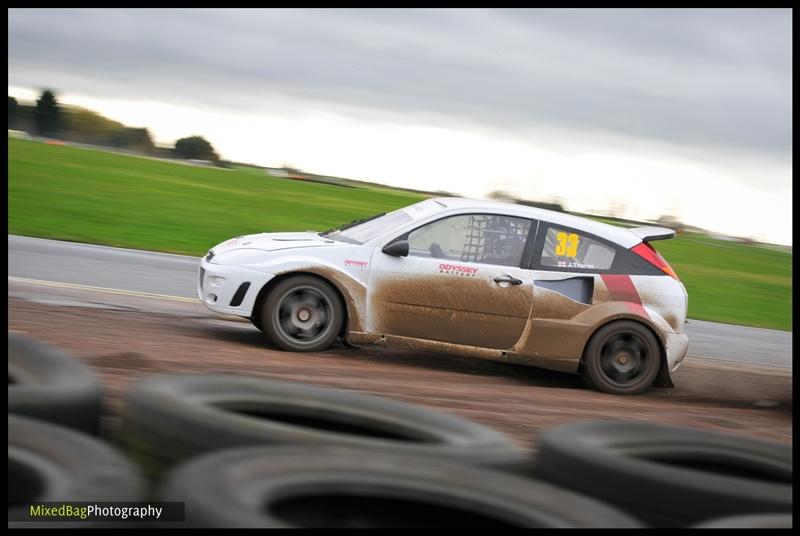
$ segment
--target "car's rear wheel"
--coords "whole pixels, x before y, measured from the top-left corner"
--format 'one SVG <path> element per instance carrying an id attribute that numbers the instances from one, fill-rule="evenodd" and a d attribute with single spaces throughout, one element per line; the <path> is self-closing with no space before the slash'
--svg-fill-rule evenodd
<path id="1" fill-rule="evenodd" d="M 652 384 L 659 370 L 661 359 L 661 349 L 656 338 L 650 330 L 638 322 L 623 320 L 610 323 L 600 328 L 592 337 L 587 345 L 582 365 L 582 374 L 585 381 L 590 385 L 604 392 L 615 394 L 638 394 L 648 389 Z"/>
<path id="2" fill-rule="evenodd" d="M 292 351 L 318 351 L 327 348 L 335 341 L 344 320 L 344 308 L 338 295 L 331 285 L 320 279 L 309 276 L 295 276 L 280 282 L 272 289 L 263 304 L 260 317 L 262 330 L 271 342 L 283 350 Z"/>

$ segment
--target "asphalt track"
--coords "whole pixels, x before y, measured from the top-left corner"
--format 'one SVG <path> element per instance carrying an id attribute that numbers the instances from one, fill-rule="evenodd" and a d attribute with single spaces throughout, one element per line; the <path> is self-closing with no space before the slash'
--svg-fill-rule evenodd
<path id="1" fill-rule="evenodd" d="M 129 307 L 133 301 L 137 307 L 160 307 L 169 309 L 170 302 L 196 304 L 192 309 L 198 314 L 213 318 L 223 318 L 203 308 L 194 294 L 199 259 L 194 257 L 8 235 L 8 271 L 9 295 L 31 300 L 106 308 Z M 758 364 L 792 368 L 792 336 L 790 332 L 708 322 L 690 319 L 686 329 L 690 339 L 688 357 Z M 69 292 L 72 289 L 92 292 Z"/>

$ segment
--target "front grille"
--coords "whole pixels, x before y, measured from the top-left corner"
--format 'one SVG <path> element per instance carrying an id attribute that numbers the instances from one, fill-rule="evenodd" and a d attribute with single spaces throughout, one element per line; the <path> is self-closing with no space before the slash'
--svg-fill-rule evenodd
<path id="1" fill-rule="evenodd" d="M 203 288 L 203 283 L 205 270 L 201 267 L 200 269 L 199 276 L 199 284 L 201 291 Z"/>

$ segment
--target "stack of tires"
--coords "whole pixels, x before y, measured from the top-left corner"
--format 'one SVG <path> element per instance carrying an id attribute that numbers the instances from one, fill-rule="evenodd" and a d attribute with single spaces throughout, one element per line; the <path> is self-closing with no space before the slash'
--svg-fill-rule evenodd
<path id="1" fill-rule="evenodd" d="M 186 461 L 160 481 L 163 499 L 186 502 L 187 521 L 194 527 L 467 527 L 471 526 L 552 527 L 636 527 L 639 523 L 615 508 L 552 485 L 510 473 L 527 455 L 507 437 L 480 424 L 413 405 L 343 390 L 237 376 L 188 375 L 153 377 L 140 382 L 127 393 L 123 414 L 122 443 L 152 478 L 157 479 L 171 467 Z"/>
<path id="2" fill-rule="evenodd" d="M 538 451 L 528 475 L 589 496 L 600 497 L 650 526 L 661 527 L 791 527 L 792 497 L 792 451 L 790 447 L 731 435 L 691 429 L 622 421 L 592 421 L 553 428 L 543 433 L 538 443 Z"/>
<path id="3" fill-rule="evenodd" d="M 28 395 L 28 405 L 11 402 L 22 385 L 29 389 L 44 377 L 22 370 L 24 348 L 66 355 L 14 336 L 14 359 L 9 339 L 9 408 L 29 417 L 9 417 L 9 502 L 26 502 L 37 500 L 81 500 L 64 493 L 53 499 L 44 468 L 57 463 L 96 463 L 96 455 L 126 475 L 114 490 L 82 490 L 87 500 L 156 500 L 185 502 L 186 521 L 165 526 L 218 527 L 620 527 L 740 524 L 747 526 L 791 525 L 791 448 L 699 431 L 627 423 L 599 422 L 572 425 L 545 432 L 533 458 L 501 433 L 465 419 L 402 402 L 341 390 L 249 377 L 198 374 L 149 377 L 133 385 L 125 395 L 120 435 L 106 440 L 126 453 L 127 460 L 99 440 L 33 418 L 80 425 L 84 433 L 96 431 L 99 412 L 99 384 L 88 369 L 71 359 L 84 377 L 48 387 L 49 397 Z M 82 418 L 64 416 L 63 401 L 78 401 Z M 67 385 L 82 385 L 82 391 L 56 400 L 51 395 Z M 86 470 L 58 472 L 61 478 L 74 478 L 72 489 L 78 489 Z M 64 434 L 74 434 L 75 448 L 83 448 L 83 455 L 62 445 Z M 38 428 L 39 437 L 24 439 L 31 422 Z M 47 408 L 53 404 L 63 409 L 53 414 Z M 95 447 L 78 446 L 77 437 Z M 37 455 L 49 463 L 32 463 Z"/>
<path id="4" fill-rule="evenodd" d="M 144 499 L 146 484 L 135 465 L 114 448 L 95 436 L 99 429 L 102 390 L 99 380 L 89 368 L 62 351 L 11 333 L 8 338 L 8 505 L 9 527 L 29 527 L 35 524 L 51 528 L 60 524 L 47 522 L 37 523 L 18 521 L 25 517 L 24 509 L 30 502 L 139 501 Z"/>

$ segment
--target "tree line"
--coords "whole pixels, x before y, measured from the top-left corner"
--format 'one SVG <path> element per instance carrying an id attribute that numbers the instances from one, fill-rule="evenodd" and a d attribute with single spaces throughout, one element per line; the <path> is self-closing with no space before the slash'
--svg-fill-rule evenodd
<path id="1" fill-rule="evenodd" d="M 179 139 L 172 148 L 156 147 L 148 129 L 129 127 L 87 109 L 60 105 L 53 91 L 44 90 L 34 106 L 18 103 L 14 97 L 8 95 L 8 130 L 20 130 L 43 137 L 61 139 L 67 141 L 125 149 L 148 155 L 210 161 L 217 165 L 225 165 L 210 143 L 201 136 L 192 136 Z"/>

